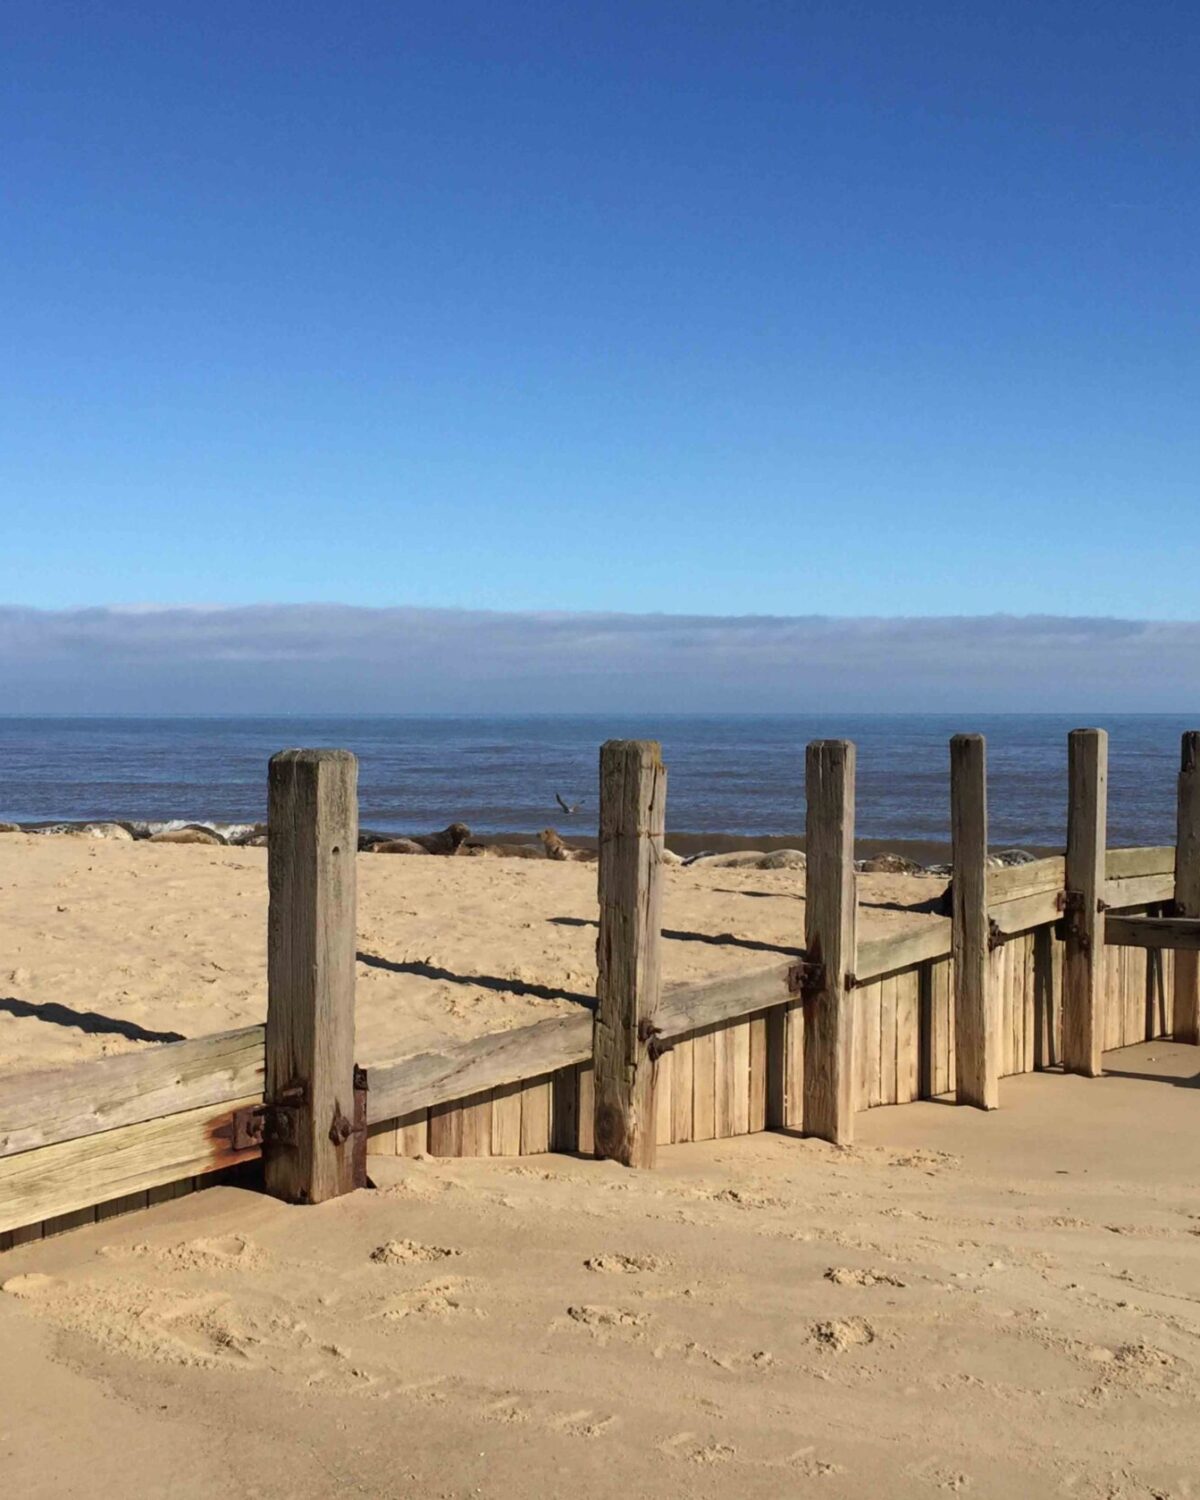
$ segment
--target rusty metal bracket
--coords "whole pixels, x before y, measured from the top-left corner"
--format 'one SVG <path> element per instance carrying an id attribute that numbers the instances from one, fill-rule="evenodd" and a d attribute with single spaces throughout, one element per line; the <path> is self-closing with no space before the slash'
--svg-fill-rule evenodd
<path id="1" fill-rule="evenodd" d="M 677 1038 L 663 1040 L 661 1030 L 657 1025 L 647 1018 L 639 1019 L 637 1032 L 639 1042 L 646 1046 L 648 1055 L 652 1064 L 657 1062 L 659 1058 L 675 1046 Z"/>
<path id="2" fill-rule="evenodd" d="M 989 952 L 994 951 L 1004 945 L 1007 940 L 1007 935 L 1003 932 L 994 918 L 988 917 L 988 935 L 987 944 Z"/>
<path id="3" fill-rule="evenodd" d="M 824 990 L 826 983 L 826 969 L 822 962 L 802 958 L 789 967 L 787 974 L 787 987 L 789 994 L 807 1003 L 813 1001 Z"/>
<path id="4" fill-rule="evenodd" d="M 233 1150 L 238 1151 L 263 1148 L 267 1143 L 294 1146 L 296 1142 L 296 1109 L 306 1101 L 307 1093 L 304 1083 L 298 1083 L 285 1087 L 274 1100 L 242 1108 L 234 1112 L 228 1126 L 221 1133 L 230 1141 Z"/>

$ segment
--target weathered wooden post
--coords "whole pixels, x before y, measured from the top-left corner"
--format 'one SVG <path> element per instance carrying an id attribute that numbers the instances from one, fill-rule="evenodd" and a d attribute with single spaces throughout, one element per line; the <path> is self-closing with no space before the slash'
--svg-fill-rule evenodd
<path id="1" fill-rule="evenodd" d="M 1200 918 L 1200 731 L 1188 731 L 1182 735 L 1180 775 L 1178 779 L 1174 914 L 1180 917 Z M 1174 956 L 1173 1006 L 1171 1033 L 1176 1040 L 1192 1044 L 1200 1043 L 1200 952 L 1177 949 Z"/>
<path id="2" fill-rule="evenodd" d="M 950 740 L 952 861 L 952 951 L 954 963 L 954 985 L 957 1103 L 988 1109 L 999 1107 L 999 1043 L 995 1000 L 989 980 L 989 942 L 987 857 L 986 742 L 981 734 L 960 734 Z"/>
<path id="3" fill-rule="evenodd" d="M 666 774 L 657 742 L 614 740 L 602 745 L 600 759 L 598 978 L 593 1043 L 595 1154 L 630 1166 L 653 1167 L 655 1159 L 655 1016 L 661 991 L 661 874 L 665 824 Z"/>
<path id="4" fill-rule="evenodd" d="M 1105 920 L 1104 915 L 1108 758 L 1107 732 L 1097 729 L 1077 729 L 1068 736 L 1068 823 L 1066 856 L 1065 933 L 1062 1010 L 1063 1022 L 1062 1054 L 1064 1070 L 1094 1077 L 1102 1073 Z"/>
<path id="5" fill-rule="evenodd" d="M 355 1131 L 354 1002 L 356 938 L 357 760 L 349 751 L 293 749 L 276 754 L 270 761 L 268 816 L 268 1005 L 265 1052 L 264 1178 L 267 1192 L 293 1203 L 318 1203 L 350 1191 L 355 1184 L 355 1154 L 364 1148 Z"/>
<path id="6" fill-rule="evenodd" d="M 809 743 L 806 754 L 806 841 L 805 962 L 803 973 L 804 1076 L 803 1131 L 844 1146 L 853 1140 L 855 1108 L 854 1057 L 855 998 L 852 979 L 856 960 L 856 879 L 854 861 L 855 784 L 855 746 L 849 741 L 832 740 Z"/>

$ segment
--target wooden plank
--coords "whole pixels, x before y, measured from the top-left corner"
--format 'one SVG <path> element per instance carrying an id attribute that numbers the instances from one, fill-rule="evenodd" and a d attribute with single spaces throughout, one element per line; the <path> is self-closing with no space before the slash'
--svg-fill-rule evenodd
<path id="1" fill-rule="evenodd" d="M 1018 865 L 989 869 L 988 883 L 989 891 L 989 904 L 991 908 L 1016 899 L 1056 892 L 1065 888 L 1065 858 L 1059 854 Z"/>
<path id="2" fill-rule="evenodd" d="M 577 1150 L 578 1132 L 578 1071 L 574 1066 L 556 1071 L 550 1079 L 551 1102 L 550 1149 L 554 1151 L 573 1152 Z"/>
<path id="3" fill-rule="evenodd" d="M 845 981 L 856 972 L 856 892 L 854 862 L 855 747 L 850 741 L 829 740 L 810 743 L 806 755 L 806 950 L 813 978 L 804 995 L 804 1126 L 806 1133 L 840 1144 L 851 1144 L 854 1133 L 854 989 Z"/>
<path id="4" fill-rule="evenodd" d="M 879 1037 L 880 1102 L 885 1105 L 896 1103 L 897 1017 L 896 1011 L 897 977 L 893 974 L 880 981 L 880 1018 Z"/>
<path id="5" fill-rule="evenodd" d="M 1068 769 L 1067 910 L 1066 914 L 1063 1007 L 1063 1066 L 1067 1071 L 1094 1077 L 1102 1072 L 1104 977 L 1103 963 L 1105 920 L 1105 856 L 1108 764 L 1107 733 L 1101 729 L 1081 729 L 1069 734 Z"/>
<path id="6" fill-rule="evenodd" d="M 905 932 L 864 940 L 858 945 L 857 960 L 854 972 L 857 984 L 866 984 L 884 975 L 950 956 L 952 949 L 952 924 L 948 918 L 924 919 L 921 926 Z"/>
<path id="7" fill-rule="evenodd" d="M 1177 830 L 1173 896 L 1175 914 L 1185 918 L 1200 919 L 1200 731 L 1188 731 L 1181 738 L 1181 767 L 1177 785 Z M 1200 1043 L 1200 954 L 1190 951 L 1176 953 L 1173 972 L 1172 1034 L 1176 1040 L 1191 1044 Z"/>
<path id="8" fill-rule="evenodd" d="M 1044 1069 L 1053 1065 L 1057 1058 L 1057 1051 L 1054 1024 L 1054 942 L 1052 929 L 1040 928 L 1033 933 L 1033 997 L 1034 1019 L 1034 1053 L 1032 1066 L 1036 1069 Z"/>
<path id="9" fill-rule="evenodd" d="M 1172 900 L 1174 888 L 1174 877 L 1169 874 L 1158 874 L 1107 881 L 1102 894 L 1109 909 L 1118 910 L 1145 906 Z"/>
<path id="10" fill-rule="evenodd" d="M 550 1017 L 527 1026 L 450 1044 L 443 1051 L 426 1053 L 392 1063 L 370 1066 L 369 1119 L 373 1122 L 459 1099 L 501 1085 L 517 1082 L 591 1059 L 592 1013 L 582 1009 L 577 1014 Z"/>
<path id="11" fill-rule="evenodd" d="M 716 1133 L 716 1037 L 713 1027 L 696 1034 L 693 1040 L 693 1140 L 700 1141 L 715 1139 Z"/>
<path id="12" fill-rule="evenodd" d="M 656 1114 L 656 1126 L 655 1137 L 657 1145 L 671 1144 L 672 1138 L 672 1117 L 674 1101 L 674 1088 L 673 1081 L 675 1054 L 672 1049 L 660 1055 L 655 1064 L 657 1072 L 654 1091 Z"/>
<path id="13" fill-rule="evenodd" d="M 0 1160 L 0 1232 L 86 1209 L 111 1200 L 255 1159 L 259 1151 L 234 1152 L 224 1132 L 230 1129 L 233 1110 L 260 1102 L 258 1095 L 217 1107 L 207 1106 L 28 1151 Z"/>
<path id="14" fill-rule="evenodd" d="M 472 1096 L 461 1104 L 461 1156 L 466 1157 L 486 1157 L 492 1155 L 492 1118 L 493 1098 L 492 1091 L 488 1090 Z"/>
<path id="15" fill-rule="evenodd" d="M 753 1134 L 766 1129 L 767 1018 L 765 1011 L 750 1015 L 747 1023 L 749 1038 L 749 1074 L 747 1131 Z M 678 1066 L 678 1051 L 676 1055 Z"/>
<path id="16" fill-rule="evenodd" d="M 735 1134 L 733 1096 L 735 1085 L 735 1063 L 733 1053 L 733 1029 L 736 1023 L 728 1022 L 717 1028 L 714 1035 L 715 1049 L 715 1139 L 726 1139 Z"/>
<path id="17" fill-rule="evenodd" d="M 147 1193 L 143 1190 L 118 1197 L 96 1205 L 95 1212 L 96 1221 L 101 1222 L 133 1212 L 140 1211 L 147 1207 Z"/>
<path id="18" fill-rule="evenodd" d="M 953 881 L 953 920 L 952 939 L 955 979 L 956 1101 L 986 1109 L 998 1107 L 1001 1054 L 996 998 L 989 991 L 986 745 L 982 735 L 956 735 L 950 741 Z"/>
<path id="19" fill-rule="evenodd" d="M 750 1077 L 750 1021 L 747 1016 L 729 1024 L 731 1033 L 729 1052 L 730 1068 L 729 1088 L 731 1135 L 743 1135 L 749 1132 Z"/>
<path id="20" fill-rule="evenodd" d="M 1171 949 L 1192 953 L 1200 951 L 1200 917 L 1160 917 L 1129 915 L 1108 915 L 1105 924 L 1105 942 L 1111 946 L 1163 949 Z"/>
<path id="21" fill-rule="evenodd" d="M 268 1139 L 264 1149 L 264 1184 L 269 1193 L 291 1203 L 319 1203 L 352 1190 L 355 1176 L 353 1135 L 354 1001 L 356 949 L 357 761 L 350 752 L 338 750 L 286 750 L 272 757 L 268 772 L 268 1005 L 265 1052 L 265 1093 L 268 1105 L 288 1105 L 289 1139 Z"/>
<path id="22" fill-rule="evenodd" d="M 1036 963 L 1037 937 L 1036 930 L 1025 934 L 1023 939 L 1024 949 L 1024 1044 L 1023 1071 L 1030 1072 L 1034 1070 L 1037 1040 L 1036 989 L 1035 967 Z"/>
<path id="23" fill-rule="evenodd" d="M 396 1120 L 391 1120 L 372 1126 L 368 1126 L 367 1156 L 394 1156 L 398 1153 Z"/>
<path id="24" fill-rule="evenodd" d="M 933 998 L 934 1039 L 932 1049 L 934 1070 L 931 1090 L 935 1098 L 948 1093 L 954 1088 L 954 1065 L 951 1026 L 953 1007 L 953 985 L 950 961 L 940 960 L 929 964 L 930 980 Z"/>
<path id="25" fill-rule="evenodd" d="M 883 1102 L 881 1059 L 881 1034 L 884 979 L 878 979 L 855 991 L 859 1010 L 858 1023 L 866 1034 L 862 1048 L 865 1088 L 860 1095 L 860 1108 L 874 1108 Z"/>
<path id="26" fill-rule="evenodd" d="M 601 747 L 600 766 L 598 972 L 593 1040 L 595 1103 L 594 1134 L 597 1154 L 631 1166 L 652 1167 L 655 1159 L 655 1073 L 649 1052 L 661 991 L 661 877 L 665 824 L 666 775 L 658 742 L 612 740 Z"/>
<path id="27" fill-rule="evenodd" d="M 928 964 L 918 967 L 918 1018 L 917 1022 L 919 1035 L 918 1058 L 918 1098 L 929 1099 L 935 1096 L 936 1052 L 936 1028 L 934 1014 L 934 994 L 933 977 L 935 965 Z"/>
<path id="28" fill-rule="evenodd" d="M 590 1061 L 576 1068 L 579 1098 L 578 1113 L 578 1149 L 581 1154 L 591 1156 L 594 1151 L 594 1137 L 593 1132 L 594 1110 L 593 1072 Z"/>
<path id="29" fill-rule="evenodd" d="M 1057 922 L 1063 916 L 1059 891 L 1050 891 L 1025 896 L 999 904 L 988 903 L 988 916 L 1000 933 L 1007 936 L 1022 933 L 1038 926 Z"/>
<path id="30" fill-rule="evenodd" d="M 896 1093 L 898 1104 L 911 1102 L 919 1098 L 919 1010 L 921 975 L 919 970 L 910 970 L 896 977 Z"/>
<path id="31" fill-rule="evenodd" d="M 217 1106 L 262 1091 L 264 1056 L 264 1027 L 255 1026 L 196 1039 L 150 1047 L 143 1051 L 80 1063 L 66 1068 L 14 1074 L 0 1080 L 0 1157 L 210 1105 Z"/>
<path id="32" fill-rule="evenodd" d="M 673 1142 L 686 1142 L 692 1140 L 693 1102 L 693 1041 L 689 1036 L 676 1041 L 673 1050 L 674 1063 L 672 1075 L 672 1121 L 671 1138 Z"/>
<path id="33" fill-rule="evenodd" d="M 429 1150 L 428 1110 L 421 1109 L 400 1117 L 396 1121 L 396 1150 L 398 1155 L 409 1157 L 427 1154 Z"/>
<path id="34" fill-rule="evenodd" d="M 523 1084 L 522 1097 L 521 1155 L 540 1154 L 550 1151 L 552 1091 L 549 1076 Z"/>
<path id="35" fill-rule="evenodd" d="M 461 1102 L 438 1104 L 430 1109 L 428 1134 L 429 1152 L 432 1156 L 442 1158 L 460 1158 L 463 1154 L 463 1114 Z"/>
<path id="36" fill-rule="evenodd" d="M 492 1092 L 492 1152 L 498 1156 L 519 1156 L 521 1152 L 521 1083 L 500 1085 Z"/>
<path id="37" fill-rule="evenodd" d="M 1174 875 L 1176 857 L 1175 846 L 1140 846 L 1121 848 L 1107 848 L 1105 854 L 1105 878 L 1109 881 L 1155 875 Z"/>

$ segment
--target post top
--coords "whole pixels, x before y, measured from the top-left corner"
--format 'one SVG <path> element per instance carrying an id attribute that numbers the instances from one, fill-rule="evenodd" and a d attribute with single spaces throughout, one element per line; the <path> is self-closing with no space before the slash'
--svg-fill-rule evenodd
<path id="1" fill-rule="evenodd" d="M 271 757 L 270 764 L 298 764 L 302 765 L 329 764 L 356 765 L 357 759 L 353 752 L 345 749 L 329 748 L 290 748 L 279 751 Z"/>

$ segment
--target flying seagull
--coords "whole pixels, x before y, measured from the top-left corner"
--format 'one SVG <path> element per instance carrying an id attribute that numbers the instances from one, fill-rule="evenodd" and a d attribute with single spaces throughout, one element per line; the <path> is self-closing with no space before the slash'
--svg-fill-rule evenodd
<path id="1" fill-rule="evenodd" d="M 556 792 L 555 795 L 556 801 L 564 813 L 568 815 L 572 815 L 579 811 L 583 803 L 569 804 L 564 800 L 560 794 Z"/>

